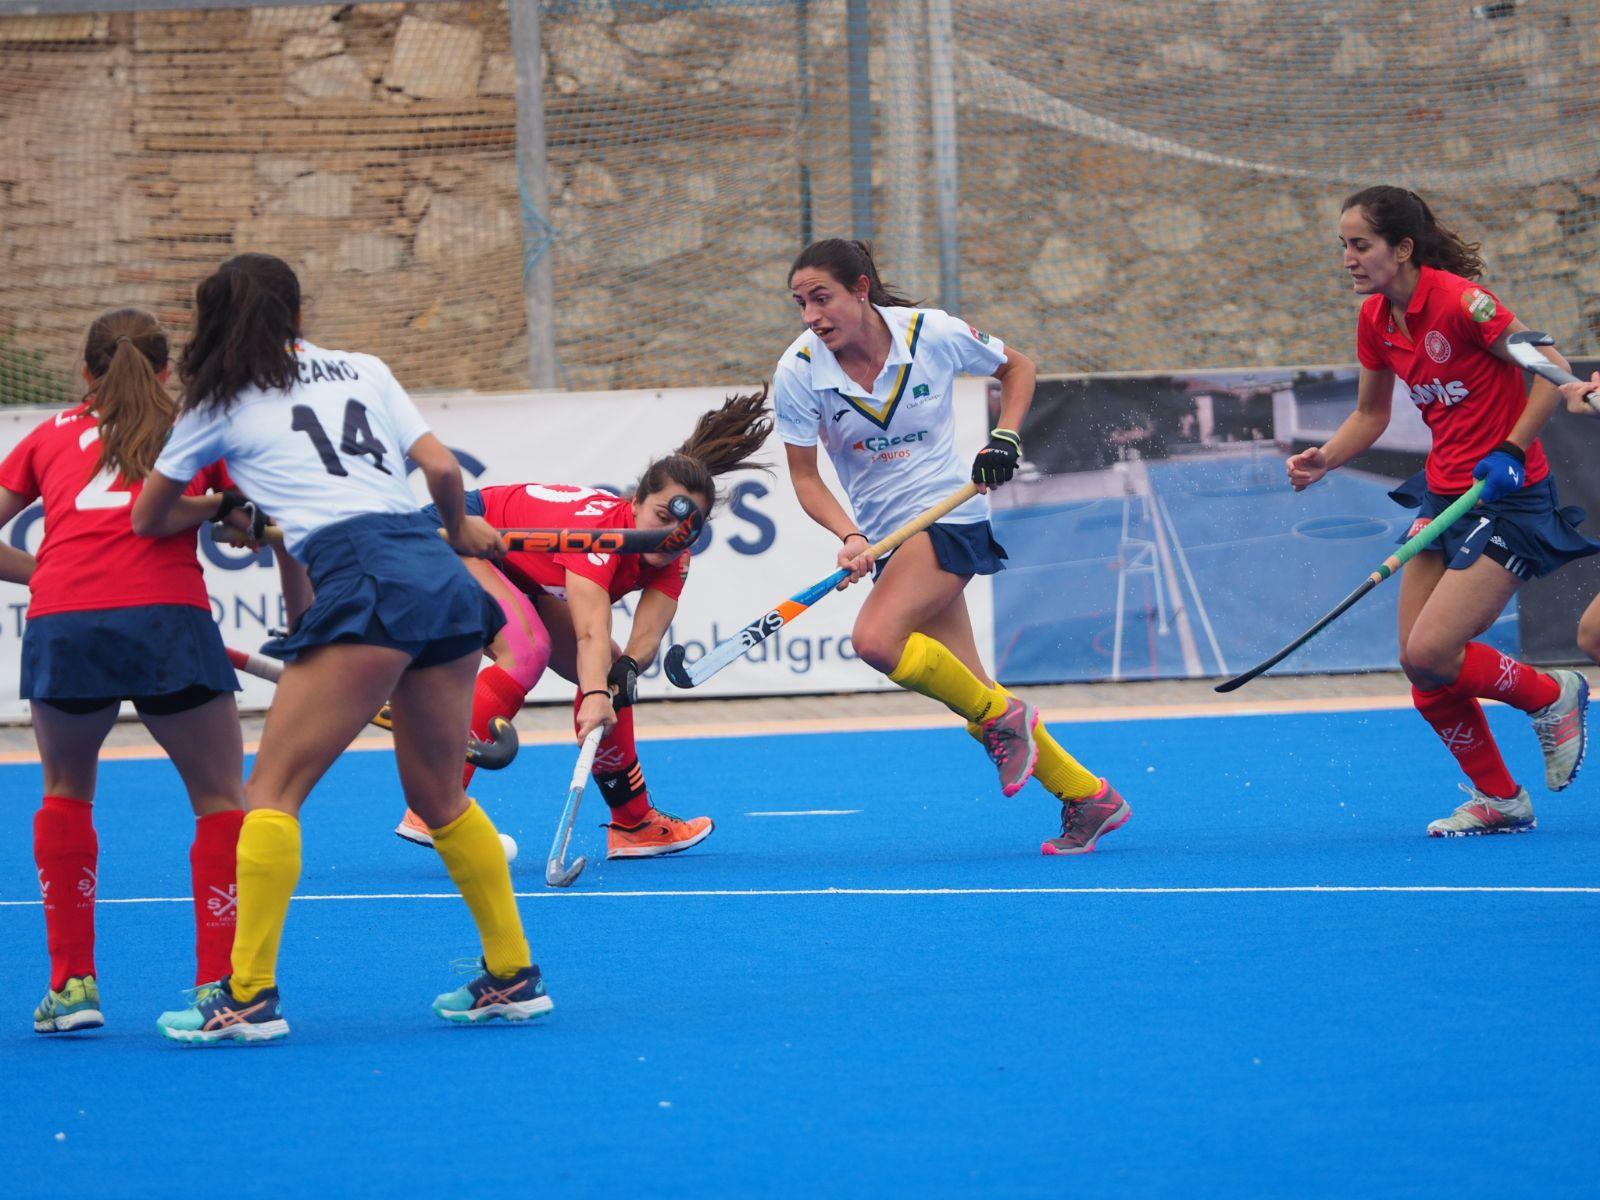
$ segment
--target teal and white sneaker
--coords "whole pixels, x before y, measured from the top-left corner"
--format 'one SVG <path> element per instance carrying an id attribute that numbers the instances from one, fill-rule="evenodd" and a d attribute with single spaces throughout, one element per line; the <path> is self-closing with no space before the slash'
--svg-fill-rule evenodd
<path id="1" fill-rule="evenodd" d="M 104 1022 L 97 982 L 93 976 L 70 977 L 60 990 L 49 989 L 34 1013 L 34 1029 L 39 1033 L 69 1032 L 103 1027 Z"/>
<path id="2" fill-rule="evenodd" d="M 465 961 L 481 973 L 461 988 L 436 998 L 432 1007 L 441 1018 L 458 1023 L 482 1023 L 498 1018 L 510 1021 L 522 1021 L 541 1016 L 553 1010 L 553 1001 L 546 995 L 539 966 L 535 963 L 504 980 L 488 972 L 482 959 Z"/>
<path id="3" fill-rule="evenodd" d="M 1468 794 L 1468 799 L 1454 810 L 1451 816 L 1431 822 L 1426 829 L 1429 837 L 1458 837 L 1505 833 L 1522 833 L 1535 829 L 1537 822 L 1527 788 L 1520 788 L 1516 796 L 1506 799 L 1492 797 L 1466 784 L 1460 784 L 1461 789 Z"/>
<path id="4" fill-rule="evenodd" d="M 289 1025 L 282 1016 L 278 988 L 263 989 L 251 1002 L 240 1002 L 232 994 L 229 977 L 216 982 L 203 985 L 188 992 L 194 1004 L 188 1009 L 165 1012 L 158 1019 L 158 1028 L 166 1038 L 192 1045 L 214 1045 L 228 1040 L 248 1044 L 278 1040 L 290 1034 Z"/>

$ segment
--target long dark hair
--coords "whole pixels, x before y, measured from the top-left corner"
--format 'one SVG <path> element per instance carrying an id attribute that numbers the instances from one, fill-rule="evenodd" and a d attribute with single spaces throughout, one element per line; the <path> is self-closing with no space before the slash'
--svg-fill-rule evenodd
<path id="1" fill-rule="evenodd" d="M 1413 243 L 1413 261 L 1419 266 L 1428 266 L 1471 279 L 1479 279 L 1484 269 L 1479 243 L 1470 243 L 1437 220 L 1426 202 L 1413 192 L 1396 186 L 1380 185 L 1358 191 L 1345 200 L 1340 211 L 1360 207 L 1373 231 L 1393 247 L 1409 237 Z"/>
<path id="2" fill-rule="evenodd" d="M 917 307 L 921 303 L 906 298 L 889 289 L 880 278 L 870 242 L 832 238 L 817 241 L 806 247 L 794 261 L 788 274 L 790 281 L 799 270 L 810 268 L 826 271 L 846 289 L 853 289 L 864 275 L 869 281 L 868 301 L 881 307 Z"/>
<path id="3" fill-rule="evenodd" d="M 128 483 L 146 478 L 164 446 L 179 408 L 157 376 L 168 365 L 170 348 L 167 334 L 153 314 L 132 307 L 105 311 L 92 322 L 86 335 L 83 358 L 91 378 L 86 399 L 91 401 L 98 427 L 101 450 L 97 472 L 112 468 Z"/>
<path id="4" fill-rule="evenodd" d="M 731 395 L 720 408 L 702 414 L 688 439 L 674 452 L 651 463 L 639 480 L 634 497 L 639 500 L 660 490 L 674 481 L 691 493 L 707 497 L 708 510 L 717 504 L 716 477 L 740 469 L 766 467 L 750 457 L 761 447 L 773 429 L 773 418 L 767 405 L 768 387 L 764 383 L 759 392 Z"/>
<path id="5" fill-rule="evenodd" d="M 240 392 L 252 386 L 267 390 L 286 390 L 298 380 L 292 343 L 300 334 L 301 288 L 293 270 L 283 261 L 268 254 L 246 253 L 228 259 L 197 286 L 193 332 L 179 364 L 184 408 L 230 407 Z"/>

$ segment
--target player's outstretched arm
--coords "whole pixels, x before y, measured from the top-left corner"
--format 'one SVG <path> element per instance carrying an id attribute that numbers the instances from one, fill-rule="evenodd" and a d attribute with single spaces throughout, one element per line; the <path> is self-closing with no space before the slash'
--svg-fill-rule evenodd
<path id="1" fill-rule="evenodd" d="M 821 478 L 816 447 L 785 444 L 785 450 L 792 484 L 801 507 L 812 519 L 841 539 L 842 544 L 837 559 L 838 567 L 851 571 L 851 578 L 839 586 L 840 590 L 870 573 L 873 567 L 873 559 L 869 551 L 871 543 L 865 534 L 856 529 L 854 520 Z"/>
<path id="2" fill-rule="evenodd" d="M 36 565 L 34 556 L 5 542 L 0 542 L 0 581 L 24 585 L 29 583 Z M 30 502 L 28 498 L 5 488 L 0 488 L 0 527 L 6 525 L 26 508 Z"/>
<path id="3" fill-rule="evenodd" d="M 1324 446 L 1311 448 L 1289 458 L 1287 464 L 1289 482 L 1297 492 L 1317 482 L 1326 474 L 1370 449 L 1386 429 L 1391 419 L 1394 382 L 1393 372 L 1362 367 L 1359 378 L 1357 407 Z"/>
<path id="4" fill-rule="evenodd" d="M 159 538 L 174 535 L 215 519 L 224 501 L 223 493 L 213 492 L 198 496 L 187 496 L 183 494 L 190 481 L 176 481 L 154 470 L 146 477 L 140 494 L 133 506 L 131 518 L 134 533 L 140 536 Z"/>

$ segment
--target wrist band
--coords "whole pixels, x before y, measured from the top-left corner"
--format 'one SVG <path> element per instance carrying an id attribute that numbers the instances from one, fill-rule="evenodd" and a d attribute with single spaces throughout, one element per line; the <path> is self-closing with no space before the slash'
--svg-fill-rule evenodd
<path id="1" fill-rule="evenodd" d="M 1496 446 L 1493 452 L 1501 452 L 1509 454 L 1521 464 L 1526 466 L 1526 451 L 1515 443 L 1507 440 Z"/>
<path id="2" fill-rule="evenodd" d="M 611 697 L 611 692 L 607 689 L 593 689 L 584 691 L 580 695 L 580 700 L 586 699 L 590 696 L 595 695 L 606 696 L 609 700 Z"/>
<path id="3" fill-rule="evenodd" d="M 870 541 L 865 534 L 858 530 L 853 530 L 842 537 L 842 543 L 847 541 L 853 537 L 860 537 L 866 540 Z"/>

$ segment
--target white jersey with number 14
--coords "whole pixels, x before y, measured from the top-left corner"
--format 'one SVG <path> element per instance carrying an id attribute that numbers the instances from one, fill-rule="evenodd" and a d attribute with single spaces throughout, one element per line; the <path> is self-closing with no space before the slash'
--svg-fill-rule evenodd
<path id="1" fill-rule="evenodd" d="M 407 513 L 419 507 L 406 480 L 405 454 L 429 429 L 412 401 L 381 360 L 371 355 L 324 349 L 300 340 L 294 347 L 299 381 L 286 391 L 245 390 L 228 410 L 185 411 L 176 424 L 154 470 L 172 480 L 187 481 L 208 464 L 225 457 L 236 484 L 283 527 L 286 545 L 292 554 L 317 529 L 351 517 L 371 513 Z"/>

